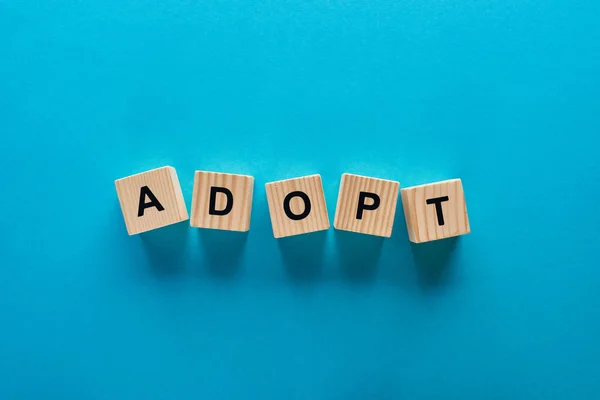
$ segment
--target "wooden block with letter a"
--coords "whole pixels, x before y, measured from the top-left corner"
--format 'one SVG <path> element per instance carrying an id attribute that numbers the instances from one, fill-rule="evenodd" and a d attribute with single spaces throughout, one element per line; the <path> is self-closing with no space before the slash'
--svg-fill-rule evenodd
<path id="1" fill-rule="evenodd" d="M 338 197 L 334 225 L 335 229 L 385 237 L 390 237 L 392 232 L 398 196 L 399 182 L 343 173 Z"/>
<path id="2" fill-rule="evenodd" d="M 266 187 L 267 198 L 274 236 L 278 238 L 329 229 L 329 222 L 320 174 L 268 183 Z"/>
<path id="3" fill-rule="evenodd" d="M 116 189 L 129 236 L 183 221 L 188 220 L 188 215 L 177 174 L 174 168 L 166 166 L 120 179 L 115 181 Z"/>
<path id="4" fill-rule="evenodd" d="M 196 171 L 195 174 L 190 225 L 194 227 L 245 232 L 249 230 L 254 182 L 254 178 L 250 176 L 202 171 Z"/>
<path id="5" fill-rule="evenodd" d="M 401 189 L 401 194 L 409 238 L 413 243 L 420 243 L 467 234 L 470 232 L 470 228 L 462 183 L 460 179 L 455 179 Z"/>

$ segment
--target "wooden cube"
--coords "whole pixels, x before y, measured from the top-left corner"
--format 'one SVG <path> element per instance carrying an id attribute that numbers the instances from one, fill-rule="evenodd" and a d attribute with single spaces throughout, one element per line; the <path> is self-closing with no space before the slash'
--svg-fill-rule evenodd
<path id="1" fill-rule="evenodd" d="M 249 230 L 253 196 L 254 178 L 250 176 L 202 171 L 196 171 L 195 174 L 190 225 L 194 227 L 244 232 Z"/>
<path id="2" fill-rule="evenodd" d="M 329 222 L 320 174 L 268 183 L 266 183 L 266 191 L 270 215 L 275 238 L 279 238 L 329 229 Z"/>
<path id="3" fill-rule="evenodd" d="M 421 243 L 461 235 L 468 234 L 470 229 L 462 183 L 460 179 L 456 179 L 406 188 L 401 190 L 401 194 L 409 238 L 413 243 Z"/>
<path id="4" fill-rule="evenodd" d="M 183 221 L 188 220 L 188 215 L 182 192 L 175 169 L 170 166 L 166 166 L 120 179 L 115 181 L 117 193 L 129 236 Z"/>
<path id="5" fill-rule="evenodd" d="M 334 225 L 335 229 L 385 237 L 390 237 L 392 232 L 398 196 L 399 182 L 343 173 L 341 181 L 337 203 Z"/>

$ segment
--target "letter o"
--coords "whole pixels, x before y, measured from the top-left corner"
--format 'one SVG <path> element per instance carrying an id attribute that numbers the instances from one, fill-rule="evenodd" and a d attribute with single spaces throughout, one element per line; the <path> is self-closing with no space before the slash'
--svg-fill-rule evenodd
<path id="1" fill-rule="evenodd" d="M 310 214 L 311 210 L 311 203 L 310 199 L 307 194 L 301 191 L 293 191 L 286 195 L 283 202 L 283 208 L 286 215 L 289 218 L 296 221 L 301 220 L 305 218 Z M 299 214 L 295 214 L 291 211 L 290 204 L 292 198 L 299 197 L 304 201 L 305 207 L 304 211 Z"/>

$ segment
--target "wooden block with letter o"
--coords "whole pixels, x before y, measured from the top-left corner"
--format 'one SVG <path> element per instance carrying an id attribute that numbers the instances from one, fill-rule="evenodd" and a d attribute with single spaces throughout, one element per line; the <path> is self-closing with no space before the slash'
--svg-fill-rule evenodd
<path id="1" fill-rule="evenodd" d="M 334 223 L 335 229 L 385 237 L 390 237 L 392 232 L 398 196 L 399 182 L 343 173 L 339 192 Z"/>
<path id="2" fill-rule="evenodd" d="M 115 181 L 116 189 L 129 236 L 183 221 L 188 220 L 188 215 L 177 174 L 174 168 L 167 166 L 120 179 Z"/>
<path id="3" fill-rule="evenodd" d="M 460 179 L 455 179 L 401 189 L 401 194 L 409 238 L 412 242 L 419 243 L 468 234 L 470 229 L 462 183 Z"/>
<path id="4" fill-rule="evenodd" d="M 313 175 L 298 178 L 267 183 L 266 190 L 270 215 L 275 238 L 285 237 L 329 229 L 329 223 L 321 179 L 320 175 Z"/>
<path id="5" fill-rule="evenodd" d="M 196 171 L 195 174 L 190 225 L 196 227 L 245 232 L 249 230 L 254 182 L 254 178 L 250 176 L 202 171 Z"/>

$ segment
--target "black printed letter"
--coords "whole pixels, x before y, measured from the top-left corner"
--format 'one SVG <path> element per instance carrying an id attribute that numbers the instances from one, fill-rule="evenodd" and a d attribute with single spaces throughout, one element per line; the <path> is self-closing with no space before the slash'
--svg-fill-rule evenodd
<path id="1" fill-rule="evenodd" d="M 147 186 L 143 186 L 140 191 L 140 194 L 138 210 L 138 217 L 144 216 L 144 209 L 152 207 L 156 207 L 158 211 L 162 211 L 165 209 Z M 151 201 L 146 204 L 145 199 L 146 195 Z"/>
<path id="2" fill-rule="evenodd" d="M 309 198 L 307 194 L 303 192 L 299 191 L 295 191 L 290 193 L 284 198 L 283 205 L 284 211 L 288 218 L 295 220 L 301 220 L 305 218 L 310 214 L 311 208 L 311 203 Z M 304 202 L 305 207 L 304 211 L 300 214 L 295 214 L 291 211 L 290 206 L 290 202 L 293 197 L 300 197 Z"/>
<path id="3" fill-rule="evenodd" d="M 443 226 L 445 223 L 442 208 L 442 202 L 445 202 L 449 200 L 449 196 L 445 196 L 441 197 L 428 199 L 426 201 L 427 204 L 435 204 L 436 212 L 439 226 Z"/>
<path id="4" fill-rule="evenodd" d="M 380 198 L 377 194 L 368 192 L 362 192 L 362 190 L 359 194 L 358 206 L 357 210 L 356 219 L 361 220 L 363 215 L 363 210 L 374 210 L 378 208 L 380 204 Z M 365 198 L 369 198 L 373 200 L 373 202 L 370 206 L 365 204 Z"/>
<path id="5" fill-rule="evenodd" d="M 232 210 L 233 204 L 233 197 L 232 193 L 229 189 L 222 187 L 217 187 L 213 186 L 210 191 L 209 212 L 210 215 L 217 215 L 221 216 L 226 215 Z M 222 193 L 226 195 L 227 201 L 225 208 L 222 210 L 216 210 L 216 199 L 217 193 Z"/>

